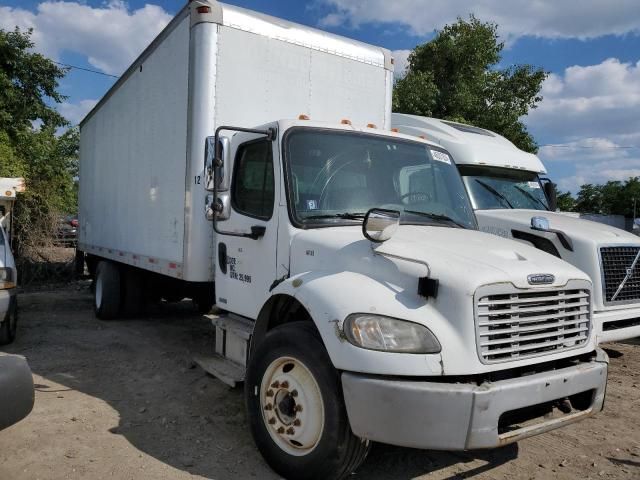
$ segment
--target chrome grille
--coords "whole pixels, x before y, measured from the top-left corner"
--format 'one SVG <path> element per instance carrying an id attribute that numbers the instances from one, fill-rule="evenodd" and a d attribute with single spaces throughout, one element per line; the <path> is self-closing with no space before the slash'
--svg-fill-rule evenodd
<path id="1" fill-rule="evenodd" d="M 494 363 L 517 360 L 554 353 L 582 346 L 587 342 L 590 332 L 590 292 L 586 289 L 570 289 L 566 290 L 550 290 L 476 295 L 476 327 L 478 352 L 483 363 Z"/>
<path id="2" fill-rule="evenodd" d="M 634 269 L 630 270 L 637 255 L 640 250 L 640 247 L 634 246 L 613 246 L 600 248 L 601 265 L 603 282 L 603 288 L 604 302 L 608 304 L 635 303 L 640 302 L 640 260 Z M 629 275 L 620 291 L 618 292 L 620 286 L 627 276 L 628 272 Z"/>

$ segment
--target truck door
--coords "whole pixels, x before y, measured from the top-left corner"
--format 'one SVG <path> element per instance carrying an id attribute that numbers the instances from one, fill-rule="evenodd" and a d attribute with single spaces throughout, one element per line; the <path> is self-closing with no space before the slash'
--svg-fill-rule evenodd
<path id="1" fill-rule="evenodd" d="M 230 205 L 228 219 L 216 222 L 215 247 L 215 285 L 217 305 L 221 308 L 240 315 L 255 319 L 269 295 L 269 288 L 276 277 L 278 216 L 276 206 L 280 185 L 278 173 L 280 171 L 277 144 L 263 135 L 236 133 L 230 143 L 230 157 L 233 161 L 229 196 Z M 253 233 L 254 237 L 236 235 Z"/>

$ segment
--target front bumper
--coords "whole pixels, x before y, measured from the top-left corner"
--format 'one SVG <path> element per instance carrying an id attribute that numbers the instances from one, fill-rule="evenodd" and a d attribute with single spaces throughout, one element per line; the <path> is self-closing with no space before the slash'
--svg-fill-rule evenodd
<path id="1" fill-rule="evenodd" d="M 594 312 L 593 318 L 597 334 L 597 342 L 600 343 L 626 340 L 640 336 L 640 308 L 634 307 L 635 308 L 614 309 Z"/>
<path id="2" fill-rule="evenodd" d="M 25 358 L 21 356 L 11 355 L 0 353 L 0 430 L 16 423 L 24 418 L 31 412 L 34 402 L 34 386 L 31 371 Z"/>
<path id="3" fill-rule="evenodd" d="M 494 382 L 477 383 L 448 383 L 390 379 L 352 373 L 342 373 L 342 383 L 349 421 L 355 435 L 370 440 L 405 447 L 442 450 L 466 450 L 498 447 L 572 423 L 600 411 L 603 407 L 606 387 L 608 359 L 601 349 L 594 360 L 566 368 Z M 536 424 L 501 433 L 498 429 L 500 417 L 505 413 L 557 400 L 587 391 L 592 392 L 591 403 L 586 409 L 574 411 L 561 417 L 552 419 L 543 418 Z"/>

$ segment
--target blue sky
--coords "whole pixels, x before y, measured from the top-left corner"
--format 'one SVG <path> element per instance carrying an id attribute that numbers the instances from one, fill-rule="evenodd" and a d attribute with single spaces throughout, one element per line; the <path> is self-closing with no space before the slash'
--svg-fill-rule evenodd
<path id="1" fill-rule="evenodd" d="M 611 179 L 620 180 L 640 174 L 640 0 L 542 0 L 535 2 L 527 0 L 359 0 L 228 0 L 234 4 L 392 49 L 401 68 L 410 49 L 432 37 L 434 30 L 472 13 L 482 20 L 496 22 L 507 47 L 504 51 L 502 65 L 528 63 L 539 66 L 552 73 L 543 88 L 544 99 L 539 108 L 525 120 L 540 145 L 563 145 L 559 147 L 544 146 L 539 153 L 554 180 L 564 189 L 575 191 L 581 183 L 598 183 Z M 66 0 L 0 0 L 0 28 L 33 27 L 37 49 L 57 60 L 118 76 L 185 2 L 175 0 Z M 58 109 L 73 122 L 78 122 L 115 81 L 112 77 L 72 70 L 61 84 L 61 91 L 70 98 Z"/>

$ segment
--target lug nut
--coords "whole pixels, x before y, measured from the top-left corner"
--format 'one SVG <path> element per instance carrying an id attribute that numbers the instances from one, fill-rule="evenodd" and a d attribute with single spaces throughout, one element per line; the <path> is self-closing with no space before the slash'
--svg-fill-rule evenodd
<path id="1" fill-rule="evenodd" d="M 272 386 L 270 387 L 275 388 L 279 388 L 280 385 L 278 381 L 276 381 L 270 385 Z"/>
<path id="2" fill-rule="evenodd" d="M 271 397 L 275 394 L 274 393 L 273 390 L 268 390 L 266 394 L 266 396 Z"/>
<path id="3" fill-rule="evenodd" d="M 301 425 L 301 421 L 299 419 L 295 419 L 297 420 L 294 420 L 293 425 L 295 426 L 299 426 Z"/>
<path id="4" fill-rule="evenodd" d="M 295 434 L 295 430 L 291 427 L 289 427 L 286 431 L 287 434 L 289 435 L 293 435 Z"/>
<path id="5" fill-rule="evenodd" d="M 299 404 L 295 406 L 295 411 L 300 412 L 304 409 L 303 408 L 301 404 L 300 406 Z"/>
<path id="6" fill-rule="evenodd" d="M 268 405 L 265 405 L 264 409 L 268 411 L 273 409 L 273 406 L 270 404 L 266 404 Z"/>
<path id="7" fill-rule="evenodd" d="M 280 384 L 281 388 L 286 389 L 290 386 L 289 385 L 287 381 L 284 381 Z"/>
<path id="8" fill-rule="evenodd" d="M 277 433 L 279 434 L 283 434 L 285 430 L 284 431 L 284 427 L 280 427 L 277 429 Z"/>
<path id="9" fill-rule="evenodd" d="M 293 390 L 292 392 L 291 390 L 291 394 L 293 397 L 297 397 L 298 396 L 298 392 L 297 390 Z"/>
<path id="10" fill-rule="evenodd" d="M 276 421 L 275 417 L 271 417 L 273 418 L 270 418 L 268 422 L 272 425 L 276 423 Z"/>

